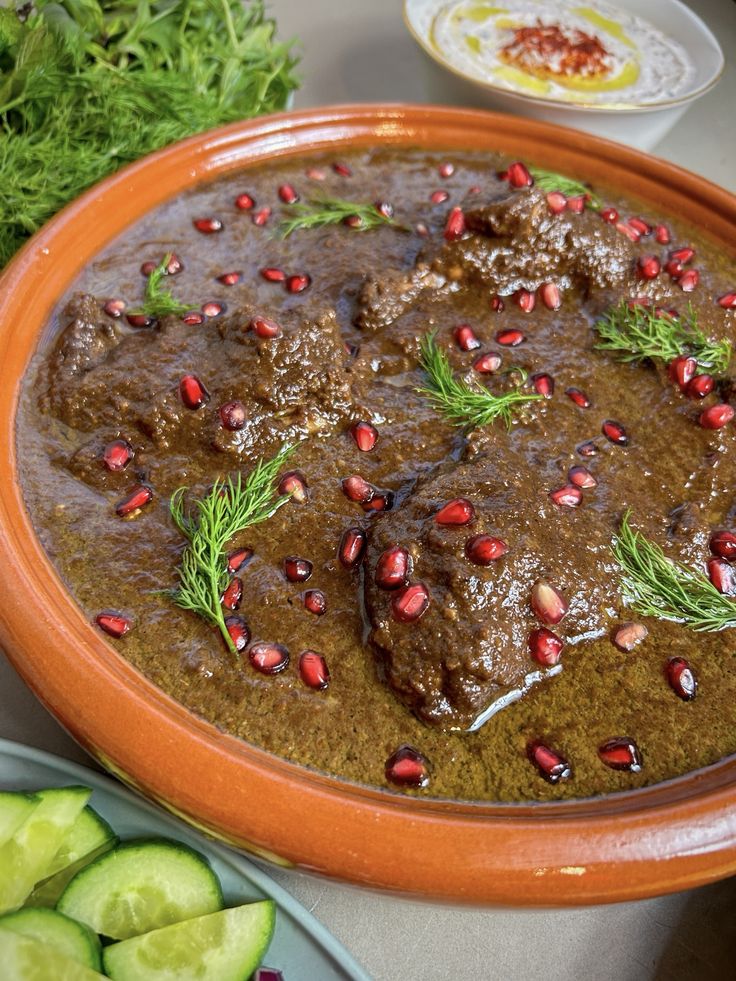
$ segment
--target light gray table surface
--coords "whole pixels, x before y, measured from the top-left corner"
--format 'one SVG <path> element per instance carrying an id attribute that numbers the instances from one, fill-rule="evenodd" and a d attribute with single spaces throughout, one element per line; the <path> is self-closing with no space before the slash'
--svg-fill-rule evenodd
<path id="1" fill-rule="evenodd" d="M 273 869 L 270 873 L 329 927 L 377 981 L 501 981 L 648 981 L 721 981 L 736 974 L 736 879 L 662 898 L 607 907 L 554 911 L 477 910 L 397 899 L 320 880 L 309 875 Z M 301 42 L 303 84 L 295 99 L 296 108 L 339 102 L 392 101 L 476 105 L 452 78 L 428 62 L 404 30 L 399 0 L 271 0 L 269 7 L 278 20 L 282 37 L 297 36 Z M 736 5 L 730 0 L 692 0 L 689 4 L 713 28 L 727 56 L 727 69 L 718 86 L 694 105 L 654 152 L 736 192 Z M 0 736 L 35 746 L 81 762 L 91 762 L 38 703 L 0 653 Z M 287 981 L 320 981 L 310 978 Z"/>

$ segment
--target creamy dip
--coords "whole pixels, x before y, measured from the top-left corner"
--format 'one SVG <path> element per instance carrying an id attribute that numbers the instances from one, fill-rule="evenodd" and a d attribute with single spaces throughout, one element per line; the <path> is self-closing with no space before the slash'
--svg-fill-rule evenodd
<path id="1" fill-rule="evenodd" d="M 499 5 L 462 0 L 438 5 L 436 0 L 416 0 L 409 14 L 424 26 L 426 43 L 448 64 L 468 76 L 508 90 L 550 100 L 599 105 L 650 105 L 684 95 L 695 75 L 694 66 L 685 48 L 645 19 L 605 3 L 587 5 L 561 0 L 552 4 L 544 0 L 526 0 Z"/>

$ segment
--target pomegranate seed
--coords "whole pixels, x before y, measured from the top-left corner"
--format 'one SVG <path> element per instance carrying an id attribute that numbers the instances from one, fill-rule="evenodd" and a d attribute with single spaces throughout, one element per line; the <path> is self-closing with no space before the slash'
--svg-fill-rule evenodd
<path id="1" fill-rule="evenodd" d="M 225 626 L 235 649 L 238 653 L 245 649 L 249 642 L 250 638 L 250 630 L 244 618 L 238 615 L 233 615 L 225 618 Z"/>
<path id="2" fill-rule="evenodd" d="M 578 196 L 573 196 L 568 198 L 567 203 L 567 209 L 571 212 L 580 214 L 584 211 L 586 200 L 586 195 L 580 195 Z"/>
<path id="3" fill-rule="evenodd" d="M 713 586 L 721 593 L 725 595 L 732 596 L 736 595 L 736 571 L 730 563 L 724 559 L 715 557 L 708 559 L 707 564 L 708 575 Z"/>
<path id="4" fill-rule="evenodd" d="M 549 309 L 555 311 L 560 308 L 562 301 L 559 287 L 553 283 L 545 283 L 540 286 L 539 291 L 540 296 L 545 306 Z"/>
<path id="5" fill-rule="evenodd" d="M 699 273 L 697 269 L 691 268 L 682 273 L 677 281 L 681 289 L 685 292 L 692 292 L 698 284 L 699 280 Z"/>
<path id="6" fill-rule="evenodd" d="M 680 355 L 672 360 L 669 365 L 668 370 L 669 375 L 672 381 L 676 384 L 684 391 L 688 384 L 695 375 L 697 368 L 697 362 L 695 358 L 684 355 Z"/>
<path id="7" fill-rule="evenodd" d="M 133 516 L 153 499 L 153 491 L 150 486 L 139 484 L 134 487 L 125 498 L 124 498 L 116 505 L 115 510 L 116 514 L 121 517 Z"/>
<path id="8" fill-rule="evenodd" d="M 461 526 L 466 525 L 474 519 L 475 515 L 475 510 L 473 505 L 469 500 L 462 498 L 457 498 L 449 501 L 435 514 L 434 519 L 437 524 L 445 526 L 450 525 L 457 525 Z"/>
<path id="9" fill-rule="evenodd" d="M 701 374 L 694 377 L 688 384 L 685 391 L 686 395 L 693 398 L 703 398 L 713 390 L 715 382 L 712 376 L 708 374 Z"/>
<path id="10" fill-rule="evenodd" d="M 219 218 L 213 217 L 207 217 L 196 219 L 193 222 L 194 227 L 200 232 L 204 234 L 210 234 L 217 233 L 223 230 L 223 223 Z"/>
<path id="11" fill-rule="evenodd" d="M 95 623 L 102 631 L 111 636 L 118 639 L 128 633 L 132 626 L 132 620 L 120 612 L 105 611 L 98 614 L 95 618 Z"/>
<path id="12" fill-rule="evenodd" d="M 252 318 L 248 326 L 258 337 L 265 339 L 273 339 L 281 336 L 282 332 L 281 326 L 274 320 L 261 316 L 257 316 Z"/>
<path id="13" fill-rule="evenodd" d="M 586 393 L 579 389 L 574 387 L 567 388 L 565 393 L 578 407 L 586 409 L 590 407 L 592 404 Z"/>
<path id="14" fill-rule="evenodd" d="M 363 219 L 358 215 L 354 214 L 345 217 L 341 222 L 348 227 L 356 229 L 363 227 L 364 223 Z"/>
<path id="15" fill-rule="evenodd" d="M 638 217 L 629 217 L 628 222 L 629 226 L 635 229 L 643 237 L 648 236 L 652 231 L 652 227 L 642 219 Z"/>
<path id="16" fill-rule="evenodd" d="M 532 177 L 527 168 L 523 162 L 517 161 L 509 165 L 506 173 L 506 177 L 512 187 L 519 188 L 531 186 L 534 182 Z"/>
<path id="17" fill-rule="evenodd" d="M 122 471 L 134 457 L 134 451 L 131 445 L 126 440 L 120 439 L 116 439 L 107 444 L 104 449 L 102 457 L 105 467 L 110 471 L 115 472 Z"/>
<path id="18" fill-rule="evenodd" d="M 284 561 L 284 569 L 287 580 L 291 582 L 304 582 L 311 578 L 313 570 L 313 563 L 306 559 L 291 555 L 286 557 Z"/>
<path id="19" fill-rule="evenodd" d="M 310 179 L 320 181 L 324 181 L 328 175 L 324 169 L 317 167 L 311 167 L 306 170 L 306 176 Z"/>
<path id="20" fill-rule="evenodd" d="M 518 289 L 513 295 L 514 300 L 522 311 L 526 313 L 531 313 L 535 306 L 536 298 L 534 293 L 524 289 Z"/>
<path id="21" fill-rule="evenodd" d="M 246 409 L 242 402 L 236 400 L 225 403 L 218 410 L 222 426 L 229 431 L 238 431 L 244 427 L 247 419 Z"/>
<path id="22" fill-rule="evenodd" d="M 551 500 L 559 507 L 575 508 L 581 504 L 583 497 L 581 490 L 575 485 L 569 484 L 548 493 Z"/>
<path id="23" fill-rule="evenodd" d="M 624 428 L 618 421 L 608 419 L 603 422 L 601 431 L 608 441 L 614 444 L 623 446 L 628 445 L 629 439 Z"/>
<path id="24" fill-rule="evenodd" d="M 404 786 L 418 788 L 424 788 L 428 786 L 430 781 L 429 768 L 426 758 L 416 749 L 406 744 L 399 747 L 387 760 L 385 766 L 386 780 L 398 786 Z"/>
<path id="25" fill-rule="evenodd" d="M 598 747 L 598 755 L 602 762 L 611 769 L 636 773 L 641 771 L 642 767 L 641 755 L 636 742 L 628 737 L 617 737 L 609 740 Z"/>
<path id="26" fill-rule="evenodd" d="M 508 545 L 503 540 L 484 534 L 480 534 L 467 539 L 464 549 L 466 557 L 475 565 L 484 566 L 489 566 L 508 552 Z"/>
<path id="27" fill-rule="evenodd" d="M 607 222 L 615 225 L 619 219 L 619 213 L 614 207 L 609 207 L 601 210 L 599 213 L 602 219 Z"/>
<path id="28" fill-rule="evenodd" d="M 243 581 L 238 577 L 234 577 L 230 582 L 224 592 L 222 598 L 222 605 L 227 609 L 231 611 L 236 611 L 240 606 L 242 600 L 243 590 Z"/>
<path id="29" fill-rule="evenodd" d="M 242 193 L 236 197 L 235 202 L 236 207 L 241 210 L 251 210 L 255 205 L 255 200 L 249 193 Z"/>
<path id="30" fill-rule="evenodd" d="M 726 530 L 719 530 L 712 533 L 709 543 L 710 550 L 715 555 L 730 561 L 736 560 L 736 533 Z"/>
<path id="31" fill-rule="evenodd" d="M 625 235 L 634 243 L 638 242 L 642 236 L 636 229 L 625 223 L 621 222 L 617 222 L 615 225 L 616 230 Z"/>
<path id="32" fill-rule="evenodd" d="M 422 617 L 430 605 L 430 595 L 425 583 L 417 582 L 404 587 L 393 596 L 391 603 L 392 616 L 396 621 L 404 623 L 414 622 Z"/>
<path id="33" fill-rule="evenodd" d="M 659 259 L 654 255 L 644 255 L 639 257 L 636 264 L 636 276 L 641 280 L 652 280 L 658 275 L 661 269 L 661 264 Z"/>
<path id="34" fill-rule="evenodd" d="M 391 202 L 378 200 L 374 202 L 374 206 L 378 214 L 387 219 L 393 218 L 394 214 L 394 207 Z"/>
<path id="35" fill-rule="evenodd" d="M 264 267 L 259 271 L 262 278 L 269 282 L 273 282 L 282 283 L 286 281 L 286 275 L 284 271 L 279 268 L 273 267 Z"/>
<path id="36" fill-rule="evenodd" d="M 273 675 L 281 672 L 289 665 L 289 651 L 282 645 L 276 643 L 258 642 L 249 647 L 248 654 L 250 663 L 254 669 L 265 675 Z"/>
<path id="37" fill-rule="evenodd" d="M 572 774 L 572 769 L 570 765 L 561 754 L 539 740 L 534 740 L 527 745 L 527 754 L 529 759 L 537 768 L 541 776 L 551 784 L 555 784 L 562 780 L 568 779 Z"/>
<path id="38" fill-rule="evenodd" d="M 470 351 L 478 349 L 481 345 L 480 341 L 477 337 L 471 326 L 467 324 L 461 324 L 454 328 L 453 335 L 458 346 L 463 351 Z"/>
<path id="39" fill-rule="evenodd" d="M 320 589 L 309 589 L 304 594 L 304 605 L 307 610 L 315 615 L 320 616 L 325 615 L 327 608 L 327 603 L 325 594 Z"/>
<path id="40" fill-rule="evenodd" d="M 291 184 L 283 184 L 278 189 L 278 193 L 279 197 L 284 203 L 288 205 L 296 203 L 299 199 L 299 195 Z"/>
<path id="41" fill-rule="evenodd" d="M 718 298 L 718 304 L 723 308 L 729 310 L 736 309 L 736 291 L 727 293 Z M 114 300 L 109 302 L 115 302 Z M 116 302 L 122 302 L 121 300 Z M 106 312 L 108 312 L 106 306 Z"/>
<path id="42" fill-rule="evenodd" d="M 612 636 L 612 641 L 616 647 L 625 652 L 630 652 L 648 636 L 648 629 L 642 624 L 629 621 L 617 627 Z"/>
<path id="43" fill-rule="evenodd" d="M 494 352 L 490 352 L 478 356 L 473 363 L 473 369 L 482 374 L 491 374 L 498 370 L 502 361 L 501 356 Z"/>
<path id="44" fill-rule="evenodd" d="M 412 570 L 412 564 L 410 556 L 406 549 L 397 545 L 386 550 L 382 553 L 377 561 L 374 578 L 377 586 L 384 590 L 394 590 L 406 585 Z"/>
<path id="45" fill-rule="evenodd" d="M 577 448 L 578 454 L 584 457 L 588 457 L 597 455 L 598 451 L 596 444 L 593 440 L 589 440 L 580 444 Z"/>
<path id="46" fill-rule="evenodd" d="M 225 305 L 217 301 L 206 301 L 202 307 L 202 311 L 205 316 L 210 319 L 215 318 L 223 314 L 226 310 Z"/>
<path id="47" fill-rule="evenodd" d="M 184 270 L 184 266 L 180 258 L 174 253 L 170 253 L 170 257 L 165 270 L 167 275 L 175 276 Z"/>
<path id="48" fill-rule="evenodd" d="M 352 177 L 352 171 L 350 167 L 346 164 L 342 162 L 333 162 L 332 167 L 334 172 L 341 176 L 348 177 Z"/>
<path id="49" fill-rule="evenodd" d="M 655 227 L 655 239 L 658 244 L 666 245 L 670 243 L 671 239 L 669 229 L 664 225 L 660 224 Z"/>
<path id="50" fill-rule="evenodd" d="M 454 241 L 458 239 L 465 233 L 466 227 L 464 213 L 460 207 L 453 207 L 449 213 L 444 230 L 444 237 L 446 241 Z"/>
<path id="51" fill-rule="evenodd" d="M 278 488 L 279 494 L 289 496 L 298 503 L 305 504 L 308 498 L 307 484 L 304 475 L 299 471 L 289 471 L 283 475 L 279 483 Z"/>
<path id="52" fill-rule="evenodd" d="M 547 373 L 537 373 L 531 376 L 531 379 L 535 392 L 547 398 L 551 398 L 554 393 L 555 383 L 553 377 Z"/>
<path id="53" fill-rule="evenodd" d="M 684 271 L 683 265 L 675 260 L 670 259 L 666 262 L 664 267 L 666 272 L 668 273 L 673 280 L 678 280 Z"/>
<path id="54" fill-rule="evenodd" d="M 150 260 L 143 263 L 140 268 L 140 271 L 143 276 L 149 277 L 157 267 L 158 263 Z"/>
<path id="55" fill-rule="evenodd" d="M 367 541 L 365 532 L 360 527 L 349 527 L 342 534 L 338 549 L 338 557 L 340 562 L 344 568 L 351 570 L 355 568 L 361 563 L 363 559 Z"/>
<path id="56" fill-rule="evenodd" d="M 547 194 L 546 197 L 547 203 L 550 210 L 553 214 L 560 214 L 565 210 L 567 203 L 567 199 L 565 195 L 558 191 L 554 191 Z"/>
<path id="57" fill-rule="evenodd" d="M 120 318 L 126 307 L 125 301 L 118 299 L 110 299 L 103 305 L 103 310 L 107 315 L 116 319 Z"/>
<path id="58" fill-rule="evenodd" d="M 370 452 L 374 447 L 378 438 L 378 431 L 371 423 L 363 421 L 359 421 L 351 427 L 350 432 L 359 450 L 363 452 Z"/>
<path id="59" fill-rule="evenodd" d="M 296 274 L 289 277 L 286 281 L 286 288 L 289 293 L 296 294 L 303 292 L 310 286 L 312 281 L 310 276 L 307 274 Z"/>
<path id="60" fill-rule="evenodd" d="M 329 670 L 324 656 L 312 650 L 306 650 L 300 654 L 298 665 L 301 679 L 307 687 L 317 690 L 323 690 L 328 687 L 330 679 Z"/>
<path id="61" fill-rule="evenodd" d="M 439 176 L 444 179 L 451 177 L 455 171 L 455 167 L 453 163 L 449 162 L 444 162 L 438 166 L 438 170 Z"/>
<path id="62" fill-rule="evenodd" d="M 253 224 L 259 227 L 262 227 L 266 225 L 271 215 L 272 211 L 271 207 L 266 206 L 251 215 Z"/>
<path id="63" fill-rule="evenodd" d="M 432 192 L 430 196 L 430 201 L 434 204 L 441 204 L 448 200 L 449 196 L 448 192 L 444 190 L 437 190 Z"/>
<path id="64" fill-rule="evenodd" d="M 669 254 L 670 259 L 674 260 L 684 265 L 691 261 L 695 255 L 695 250 L 690 247 L 680 247 L 670 251 Z"/>
<path id="65" fill-rule="evenodd" d="M 580 465 L 576 465 L 571 467 L 568 472 L 568 480 L 575 486 L 582 489 L 591 489 L 596 487 L 598 482 L 594 475 L 585 467 Z"/>
<path id="66" fill-rule="evenodd" d="M 713 430 L 721 428 L 731 422 L 734 416 L 734 410 L 728 403 L 718 403 L 703 411 L 700 415 L 698 421 L 700 426 L 704 428 Z"/>
<path id="67" fill-rule="evenodd" d="M 342 479 L 341 484 L 344 495 L 351 501 L 357 503 L 366 503 L 371 501 L 377 490 L 360 475 L 352 475 Z"/>
<path id="68" fill-rule="evenodd" d="M 155 319 L 145 314 L 139 314 L 131 313 L 126 315 L 126 319 L 130 326 L 137 328 L 144 328 L 152 326 Z"/>
<path id="69" fill-rule="evenodd" d="M 426 238 L 429 234 L 429 229 L 426 223 L 420 221 L 416 223 L 415 228 L 415 232 L 419 235 Z"/>
<path id="70" fill-rule="evenodd" d="M 568 611 L 568 603 L 559 590 L 546 580 L 538 580 L 532 587 L 530 600 L 532 609 L 536 616 L 545 624 L 554 625 L 560 622 Z"/>
<path id="71" fill-rule="evenodd" d="M 393 507 L 394 499 L 394 494 L 390 491 L 384 491 L 379 493 L 375 493 L 370 501 L 361 502 L 361 506 L 364 512 L 368 513 L 375 512 L 381 512 L 389 510 Z"/>
<path id="72" fill-rule="evenodd" d="M 504 310 L 505 306 L 503 299 L 499 295 L 494 295 L 491 299 L 490 305 L 492 310 L 499 313 Z"/>
<path id="73" fill-rule="evenodd" d="M 242 271 L 233 271 L 221 274 L 217 277 L 217 281 L 224 285 L 229 286 L 235 285 L 241 281 L 243 276 Z"/>
<path id="74" fill-rule="evenodd" d="M 230 575 L 234 575 L 243 570 L 250 561 L 254 554 L 252 549 L 245 547 L 231 551 L 227 557 L 227 570 Z"/>
<path id="75" fill-rule="evenodd" d="M 523 332 L 517 329 L 506 329 L 497 332 L 495 340 L 501 345 L 513 347 L 517 346 L 524 342 L 526 338 Z"/>
<path id="76" fill-rule="evenodd" d="M 181 319 L 184 324 L 191 325 L 201 325 L 204 321 L 204 315 L 199 311 L 192 310 L 184 314 Z"/>
<path id="77" fill-rule="evenodd" d="M 257 969 L 253 977 L 253 981 L 284 981 L 283 973 L 279 970 L 266 967 L 262 967 Z"/>
<path id="78" fill-rule="evenodd" d="M 684 701 L 690 701 L 696 697 L 698 684 L 696 677 L 688 661 L 681 657 L 676 656 L 669 659 L 666 666 L 666 674 L 668 682 L 675 693 Z"/>
<path id="79" fill-rule="evenodd" d="M 530 634 L 528 640 L 528 646 L 532 657 L 539 663 L 546 666 L 554 666 L 559 662 L 564 644 L 560 638 L 546 627 L 534 629 Z"/>

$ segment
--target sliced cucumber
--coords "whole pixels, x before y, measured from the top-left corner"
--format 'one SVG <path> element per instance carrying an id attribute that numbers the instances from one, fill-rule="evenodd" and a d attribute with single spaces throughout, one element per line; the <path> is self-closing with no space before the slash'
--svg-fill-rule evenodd
<path id="1" fill-rule="evenodd" d="M 85 923 L 98 933 L 110 938 L 123 940 L 170 924 L 222 910 L 223 898 L 219 881 L 204 857 L 186 845 L 166 839 L 151 839 L 124 843 L 91 863 L 71 880 L 58 902 L 57 910 Z"/>
<path id="2" fill-rule="evenodd" d="M 0 928 L 0 959 L 3 981 L 98 981 L 103 975 L 61 954 L 55 949 L 38 940 L 18 934 L 10 930 Z"/>
<path id="3" fill-rule="evenodd" d="M 44 791 L 39 803 L 11 838 L 0 849 L 0 914 L 16 909 L 21 906 L 37 882 L 46 876 L 47 871 L 62 842 L 91 795 L 91 789 L 80 787 L 69 787 Z"/>
<path id="4" fill-rule="evenodd" d="M 6 843 L 20 827 L 39 803 L 39 799 L 36 795 L 9 791 L 0 791 L 0 846 Z"/>
<path id="5" fill-rule="evenodd" d="M 273 935 L 275 915 L 274 902 L 265 900 L 188 920 L 106 947 L 103 953 L 105 971 L 115 981 L 209 981 L 247 981 L 261 962 Z"/>
<path id="6" fill-rule="evenodd" d="M 77 922 L 54 910 L 43 908 L 26 908 L 0 917 L 0 928 L 37 940 L 68 958 L 97 971 L 101 971 L 101 947 L 99 939 L 86 925 Z"/>

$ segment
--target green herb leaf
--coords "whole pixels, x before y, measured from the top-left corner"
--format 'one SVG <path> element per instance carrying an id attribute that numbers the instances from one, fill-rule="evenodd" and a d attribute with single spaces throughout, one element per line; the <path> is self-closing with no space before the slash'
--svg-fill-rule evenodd
<path id="1" fill-rule="evenodd" d="M 715 631 L 736 627 L 736 602 L 719 592 L 705 575 L 667 558 L 659 546 L 631 528 L 629 510 L 623 517 L 618 535 L 614 540 L 613 553 L 624 573 L 624 586 L 628 599 L 641 615 L 682 623 L 698 632 Z"/>
<path id="2" fill-rule="evenodd" d="M 145 290 L 146 298 L 142 307 L 129 311 L 134 314 L 144 314 L 156 318 L 168 315 L 180 315 L 192 309 L 192 305 L 184 304 L 174 298 L 170 290 L 163 288 L 163 279 L 168 275 L 167 269 L 172 258 L 172 253 L 167 253 L 162 260 L 149 275 Z"/>
<path id="3" fill-rule="evenodd" d="M 229 580 L 225 555 L 226 546 L 232 538 L 249 527 L 270 518 L 289 499 L 288 495 L 276 497 L 273 484 L 281 468 L 294 451 L 294 447 L 284 446 L 271 461 L 260 460 L 243 482 L 241 475 L 217 481 L 205 497 L 194 502 L 193 509 L 186 511 L 184 503 L 186 488 L 179 488 L 171 497 L 170 510 L 173 521 L 188 541 L 182 555 L 178 572 L 179 584 L 171 595 L 176 605 L 193 612 L 218 628 L 229 649 L 237 653 L 227 630 L 221 599 Z"/>
<path id="4" fill-rule="evenodd" d="M 529 172 L 534 179 L 535 185 L 546 192 L 559 191 L 567 197 L 585 196 L 585 205 L 593 210 L 600 210 L 602 206 L 602 201 L 588 186 L 578 181 L 553 172 L 529 166 Z"/>
<path id="5" fill-rule="evenodd" d="M 434 333 L 425 335 L 421 345 L 420 364 L 429 377 L 429 385 L 417 390 L 431 400 L 435 407 L 454 424 L 468 428 L 478 428 L 492 423 L 499 417 L 509 429 L 513 420 L 513 411 L 520 406 L 541 399 L 541 395 L 525 393 L 516 388 L 497 396 L 481 385 L 472 386 L 454 377 L 447 355 L 438 347 Z"/>
<path id="6" fill-rule="evenodd" d="M 718 373 L 725 373 L 731 357 L 731 342 L 725 338 L 718 342 L 711 342 L 699 328 L 696 315 L 691 306 L 686 316 L 678 318 L 656 313 L 653 309 L 637 304 L 630 306 L 624 299 L 595 323 L 594 327 L 600 339 L 596 349 L 618 352 L 621 360 L 627 362 L 658 358 L 666 363 L 683 354 L 693 356 L 700 366 L 709 368 Z"/>
<path id="7" fill-rule="evenodd" d="M 280 235 L 285 238 L 295 231 L 341 223 L 350 218 L 358 218 L 360 223 L 350 227 L 354 230 L 362 232 L 386 225 L 406 230 L 392 218 L 381 214 L 374 205 L 348 201 L 343 199 L 326 197 L 318 197 L 305 202 L 289 206 L 288 216 L 281 224 L 279 228 Z"/>

